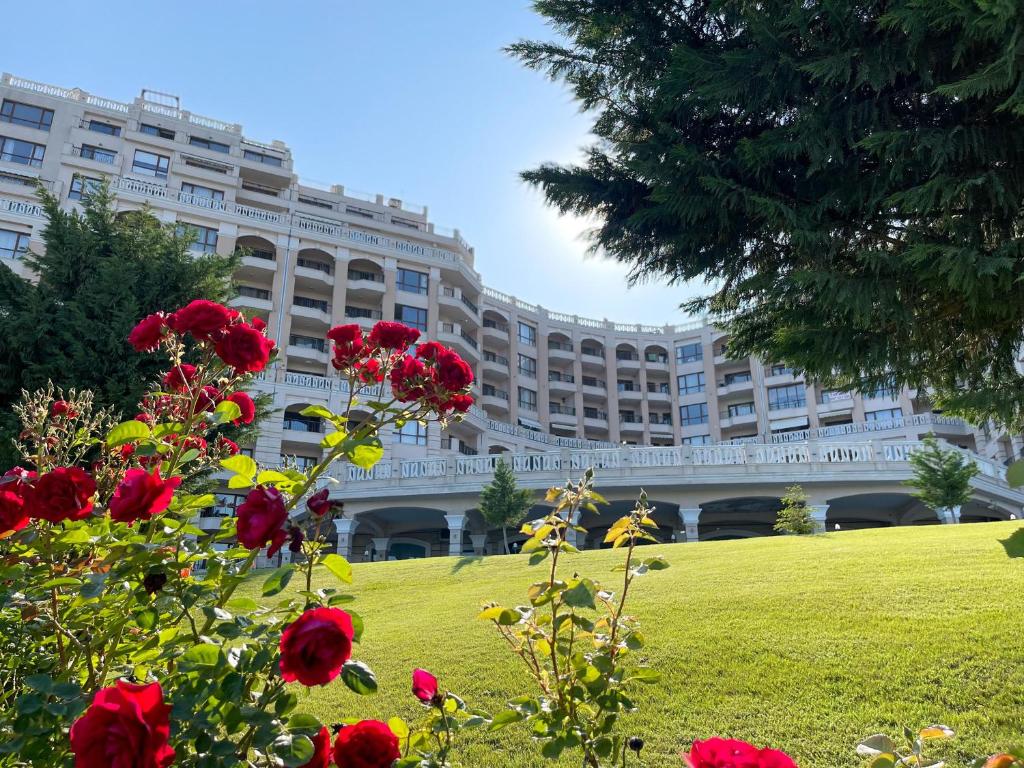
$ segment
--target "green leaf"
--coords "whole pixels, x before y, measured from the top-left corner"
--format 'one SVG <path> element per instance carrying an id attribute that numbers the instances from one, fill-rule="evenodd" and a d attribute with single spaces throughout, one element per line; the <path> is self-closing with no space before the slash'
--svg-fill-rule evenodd
<path id="1" fill-rule="evenodd" d="M 519 623 L 522 617 L 517 611 L 499 606 L 495 606 L 484 610 L 478 615 L 478 619 L 493 621 L 502 626 L 510 626 Z"/>
<path id="2" fill-rule="evenodd" d="M 220 466 L 251 481 L 256 474 L 257 468 L 256 462 L 251 458 L 242 454 L 238 454 L 224 459 L 220 461 Z"/>
<path id="3" fill-rule="evenodd" d="M 344 441 L 349 434 L 343 430 L 337 430 L 326 435 L 321 441 L 321 447 L 330 449 L 335 447 Z"/>
<path id="4" fill-rule="evenodd" d="M 370 469 L 380 461 L 384 453 L 384 449 L 378 439 L 371 443 L 356 445 L 349 450 L 346 450 L 346 456 L 351 463 L 362 469 L 366 470 Z"/>
<path id="5" fill-rule="evenodd" d="M 289 716 L 287 723 L 287 727 L 289 731 L 312 731 L 316 732 L 320 730 L 322 726 L 320 720 L 311 715 L 303 713 L 295 713 Z"/>
<path id="6" fill-rule="evenodd" d="M 595 600 L 596 588 L 592 581 L 586 578 L 569 582 L 569 586 L 562 594 L 562 599 L 566 605 L 576 608 L 588 608 L 592 609 L 596 608 Z"/>
<path id="7" fill-rule="evenodd" d="M 519 722 L 524 719 L 524 715 L 520 712 L 515 710 L 503 710 L 494 716 L 489 727 L 489 731 L 495 731 L 517 722 Z"/>
<path id="8" fill-rule="evenodd" d="M 144 630 L 151 630 L 156 626 L 159 616 L 158 611 L 151 607 L 135 613 L 134 617 L 138 626 Z"/>
<path id="9" fill-rule="evenodd" d="M 256 479 L 259 484 L 267 484 L 280 483 L 282 482 L 290 484 L 294 482 L 289 476 L 274 470 L 262 470 Z"/>
<path id="10" fill-rule="evenodd" d="M 401 740 L 407 738 L 410 732 L 407 724 L 400 718 L 393 717 L 386 722 L 393 734 Z"/>
<path id="11" fill-rule="evenodd" d="M 212 644 L 205 643 L 191 647 L 180 657 L 179 662 L 182 666 L 189 669 L 210 668 L 216 668 L 222 663 L 222 655 L 220 647 Z"/>
<path id="12" fill-rule="evenodd" d="M 280 759 L 287 768 L 299 768 L 308 764 L 313 758 L 315 750 L 312 740 L 307 735 L 286 733 L 278 736 L 272 743 L 272 750 L 275 756 Z"/>
<path id="13" fill-rule="evenodd" d="M 352 584 L 352 568 L 349 562 L 343 556 L 333 553 L 324 556 L 321 560 L 322 564 L 344 583 L 348 584 Z"/>
<path id="14" fill-rule="evenodd" d="M 341 677 L 346 686 L 357 694 L 365 695 L 377 693 L 377 680 L 371 669 L 365 663 L 349 660 L 342 666 Z"/>
<path id="15" fill-rule="evenodd" d="M 630 673 L 627 679 L 643 683 L 650 684 L 658 682 L 661 678 L 661 674 L 656 670 L 649 668 L 638 668 Z"/>
<path id="16" fill-rule="evenodd" d="M 213 414 L 213 421 L 217 424 L 223 424 L 235 421 L 241 418 L 241 410 L 236 402 L 229 400 L 224 400 L 215 407 Z"/>
<path id="17" fill-rule="evenodd" d="M 146 439 L 150 437 L 152 433 L 149 427 L 141 421 L 134 420 L 121 423 L 112 428 L 106 437 L 105 443 L 110 447 L 118 447 L 130 442 Z"/>
<path id="18" fill-rule="evenodd" d="M 335 418 L 335 414 L 323 405 L 313 404 L 301 410 L 299 415 L 322 418 L 330 421 Z"/>
<path id="19" fill-rule="evenodd" d="M 287 586 L 291 579 L 294 572 L 294 566 L 290 564 L 282 566 L 274 571 L 264 582 L 262 588 L 262 595 L 265 597 L 273 596 L 281 592 Z"/>

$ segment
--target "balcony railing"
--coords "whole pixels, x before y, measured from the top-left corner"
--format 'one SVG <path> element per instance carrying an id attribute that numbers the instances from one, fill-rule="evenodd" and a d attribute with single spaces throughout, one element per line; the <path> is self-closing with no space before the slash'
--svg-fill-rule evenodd
<path id="1" fill-rule="evenodd" d="M 549 372 L 548 377 L 548 382 L 554 382 L 575 383 L 575 378 L 573 374 L 566 374 L 555 372 Z"/>
<path id="2" fill-rule="evenodd" d="M 554 403 L 549 403 L 549 414 L 557 414 L 575 416 L 576 414 L 576 409 L 571 406 L 567 406 Z"/>

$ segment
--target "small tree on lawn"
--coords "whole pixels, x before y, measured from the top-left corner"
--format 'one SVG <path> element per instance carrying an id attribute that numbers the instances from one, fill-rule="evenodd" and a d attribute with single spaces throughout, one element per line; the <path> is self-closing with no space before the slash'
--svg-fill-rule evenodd
<path id="1" fill-rule="evenodd" d="M 515 476 L 510 466 L 500 457 L 496 463 L 493 481 L 481 491 L 480 511 L 487 523 L 492 526 L 501 527 L 504 548 L 506 555 L 510 553 L 507 537 L 507 526 L 515 525 L 522 521 L 533 503 L 533 493 L 529 490 L 517 488 Z"/>
<path id="2" fill-rule="evenodd" d="M 802 487 L 797 484 L 789 487 L 782 499 L 782 508 L 779 512 L 774 527 L 774 531 L 785 534 L 803 535 L 814 533 L 814 523 L 807 503 L 808 498 Z"/>
<path id="3" fill-rule="evenodd" d="M 903 484 L 918 489 L 912 495 L 920 500 L 932 510 L 948 509 L 961 506 L 971 499 L 971 490 L 970 481 L 979 471 L 975 463 L 956 450 L 942 448 L 934 436 L 930 435 L 924 439 L 924 449 L 913 453 L 909 459 L 913 469 L 913 477 Z"/>

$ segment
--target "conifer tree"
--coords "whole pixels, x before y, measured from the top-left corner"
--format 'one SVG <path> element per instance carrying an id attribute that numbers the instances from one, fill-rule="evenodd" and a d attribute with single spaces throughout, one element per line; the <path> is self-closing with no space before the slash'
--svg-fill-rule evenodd
<path id="1" fill-rule="evenodd" d="M 936 511 L 959 507 L 971 500 L 972 492 L 970 480 L 980 472 L 974 462 L 955 450 L 942 448 L 934 436 L 930 435 L 924 439 L 925 449 L 911 453 L 910 460 L 913 470 L 913 477 L 904 484 L 917 489 L 912 495 L 920 500 L 929 508 Z"/>
<path id="2" fill-rule="evenodd" d="M 546 165 L 523 174 L 562 212 L 597 216 L 593 247 L 630 266 L 633 279 L 707 280 L 713 292 L 684 306 L 729 317 L 729 354 L 784 362 L 831 386 L 869 390 L 892 384 L 934 389 L 936 405 L 977 421 L 990 418 L 1019 428 L 1024 421 L 1024 379 L 1015 364 L 1024 336 L 1024 81 L 1024 15 L 1016 0 L 837 0 L 833 2 L 710 0 L 537 0 L 534 4 L 562 39 L 518 42 L 508 49 L 527 65 L 567 84 L 594 120 L 595 143 L 577 165 Z"/>
<path id="3" fill-rule="evenodd" d="M 496 462 L 493 481 L 482 489 L 480 503 L 480 511 L 485 520 L 490 526 L 501 527 L 504 548 L 507 555 L 510 551 L 507 536 L 507 527 L 521 522 L 533 504 L 533 494 L 530 490 L 517 488 L 515 476 L 511 467 L 500 457 Z"/>
<path id="4" fill-rule="evenodd" d="M 796 484 L 786 488 L 786 493 L 782 498 L 782 507 L 778 513 L 774 528 L 776 532 L 785 534 L 800 535 L 810 534 L 814 532 L 814 524 L 808 504 L 808 498 L 801 485 Z"/>

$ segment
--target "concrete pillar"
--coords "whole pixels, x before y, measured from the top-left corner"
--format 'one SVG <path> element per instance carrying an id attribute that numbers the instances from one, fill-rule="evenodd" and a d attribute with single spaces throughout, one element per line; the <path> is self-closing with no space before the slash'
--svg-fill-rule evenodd
<path id="1" fill-rule="evenodd" d="M 463 514 L 446 514 L 444 516 L 447 522 L 450 534 L 449 543 L 449 556 L 462 556 L 463 533 L 466 526 L 467 516 Z"/>
<path id="2" fill-rule="evenodd" d="M 960 521 L 960 514 L 961 508 L 958 504 L 957 506 L 938 508 L 936 510 L 937 516 L 941 523 L 948 524 L 958 524 Z"/>
<path id="3" fill-rule="evenodd" d="M 586 544 L 586 534 L 569 528 L 566 532 L 566 542 L 578 549 L 584 549 Z M 572 525 L 578 525 L 581 514 L 578 509 L 570 521 Z"/>
<path id="4" fill-rule="evenodd" d="M 358 520 L 347 518 L 338 518 L 333 521 L 337 531 L 337 553 L 349 560 L 352 554 L 352 542 L 355 530 L 358 525 Z"/>
<path id="5" fill-rule="evenodd" d="M 827 514 L 829 507 L 828 503 L 821 505 L 809 505 L 808 507 L 814 526 L 814 533 L 824 533 L 826 530 L 826 524 Z"/>
<path id="6" fill-rule="evenodd" d="M 485 554 L 485 549 L 487 537 L 487 534 L 470 534 L 469 537 L 475 554 L 481 556 Z"/>
<path id="7" fill-rule="evenodd" d="M 387 556 L 390 542 L 390 537 L 375 537 L 371 539 L 375 553 L 374 556 L 374 560 L 378 561 L 387 560 Z"/>
<path id="8" fill-rule="evenodd" d="M 680 520 L 684 527 L 685 533 L 685 541 L 688 543 L 696 543 L 699 539 L 699 519 L 701 512 L 701 508 L 684 508 L 680 507 L 679 512 Z"/>

